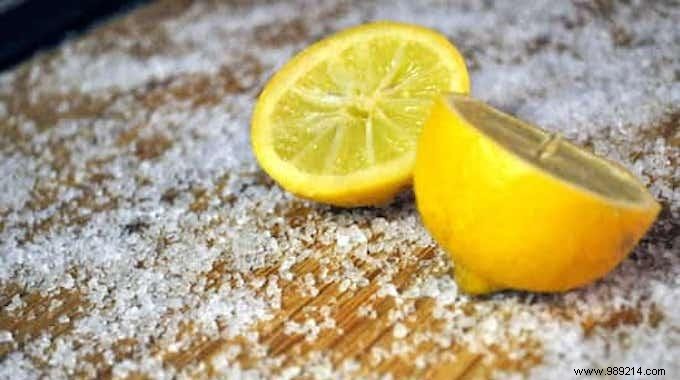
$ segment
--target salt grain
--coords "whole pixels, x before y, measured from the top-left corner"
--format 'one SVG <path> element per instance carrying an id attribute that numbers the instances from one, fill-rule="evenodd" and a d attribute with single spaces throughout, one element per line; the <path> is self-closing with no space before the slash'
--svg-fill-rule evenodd
<path id="1" fill-rule="evenodd" d="M 0 330 L 0 344 L 3 343 L 10 343 L 14 341 L 13 335 L 10 331 L 4 330 Z"/>
<path id="2" fill-rule="evenodd" d="M 400 323 L 396 323 L 393 328 L 393 336 L 398 339 L 401 339 L 407 336 L 408 332 L 408 330 L 404 324 Z"/>

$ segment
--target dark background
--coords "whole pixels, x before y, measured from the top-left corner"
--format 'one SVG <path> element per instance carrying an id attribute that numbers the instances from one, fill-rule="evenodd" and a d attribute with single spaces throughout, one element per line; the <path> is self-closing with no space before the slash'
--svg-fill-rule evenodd
<path id="1" fill-rule="evenodd" d="M 148 1 L 146 0 L 0 0 L 0 72 L 18 63 L 34 54 L 38 50 L 51 48 L 67 37 L 80 33 L 93 25 Z"/>

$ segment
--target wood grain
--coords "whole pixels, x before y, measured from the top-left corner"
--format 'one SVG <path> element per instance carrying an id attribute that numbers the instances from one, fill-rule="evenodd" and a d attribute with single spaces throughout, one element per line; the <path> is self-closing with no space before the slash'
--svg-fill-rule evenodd
<path id="1" fill-rule="evenodd" d="M 409 333 L 396 339 L 393 333 L 394 325 L 390 320 L 390 314 L 396 310 L 395 300 L 391 296 L 378 297 L 379 286 L 375 280 L 381 271 L 370 272 L 370 285 L 356 290 L 343 289 L 340 281 L 331 281 L 318 287 L 318 293 L 314 296 L 302 294 L 297 280 L 310 273 L 318 279 L 321 267 L 316 259 L 309 258 L 292 267 L 294 278 L 290 281 L 278 280 L 282 291 L 282 308 L 268 320 L 252 327 L 257 332 L 266 357 L 277 358 L 277 365 L 268 369 L 274 375 L 287 368 L 304 365 L 311 356 L 320 353 L 329 357 L 334 367 L 341 366 L 349 360 L 358 364 L 353 374 L 358 378 L 374 376 L 378 374 L 390 374 L 397 378 L 447 379 L 474 379 L 487 377 L 488 370 L 479 354 L 473 354 L 458 346 L 441 347 L 431 342 L 414 343 L 409 339 L 419 332 L 436 331 L 436 322 L 432 317 L 433 300 L 424 299 L 416 302 L 414 311 L 403 318 Z M 17 342 L 13 345 L 6 344 L 0 345 L 0 357 L 21 348 L 23 344 L 44 334 L 55 337 L 68 331 L 76 320 L 87 311 L 87 305 L 76 291 L 59 290 L 48 295 L 24 291 L 15 285 L 6 284 L 0 293 L 3 309 L 0 313 L 0 330 L 10 331 Z M 240 336 L 230 339 L 194 336 L 191 321 L 187 321 L 183 330 L 186 335 L 177 337 L 184 340 L 188 335 L 190 342 L 185 349 L 175 352 L 167 347 L 153 347 L 168 366 L 203 378 L 216 373 L 210 361 L 230 347 L 239 347 L 238 360 L 244 368 L 255 368 L 261 366 L 261 356 L 248 350 L 249 341 Z M 402 266 L 392 282 L 400 291 L 409 286 L 420 271 L 430 269 L 419 267 L 418 262 L 432 257 L 435 249 L 427 248 L 415 253 L 413 263 Z M 313 340 L 301 334 L 287 332 L 285 326 L 290 321 L 302 323 L 310 318 L 322 323 L 321 308 L 335 321 L 335 328 L 321 330 Z M 140 343 L 131 338 L 116 343 L 117 360 L 132 356 Z M 389 356 L 377 362 L 371 353 L 373 349 L 388 352 L 393 344 L 413 346 L 403 354 Z M 227 265 L 217 265 L 206 275 L 208 286 L 217 286 L 228 270 Z M 101 378 L 111 378 L 110 365 L 98 357 L 92 357 Z M 276 272 L 277 266 L 255 271 L 254 277 L 265 277 Z M 5 308 L 17 295 L 24 302 L 21 307 L 11 310 Z M 425 355 L 431 357 L 428 363 L 416 365 L 415 358 Z M 376 310 L 373 316 L 362 315 L 362 310 Z"/>

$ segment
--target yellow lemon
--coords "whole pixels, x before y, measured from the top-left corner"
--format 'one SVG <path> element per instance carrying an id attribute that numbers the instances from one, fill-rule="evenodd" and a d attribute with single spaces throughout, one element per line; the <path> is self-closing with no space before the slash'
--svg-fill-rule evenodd
<path id="1" fill-rule="evenodd" d="M 341 206 L 354 206 L 385 203 L 411 181 L 418 135 L 431 106 L 433 97 L 443 91 L 469 92 L 469 80 L 464 61 L 455 47 L 442 35 L 423 27 L 391 22 L 378 22 L 350 28 L 313 44 L 293 58 L 271 78 L 257 101 L 252 118 L 251 137 L 253 151 L 262 168 L 285 189 L 301 197 Z"/>
<path id="2" fill-rule="evenodd" d="M 539 291 L 563 291 L 586 284 L 605 275 L 623 259 L 645 233 L 658 214 L 660 207 L 647 190 L 634 176 L 622 167 L 597 156 L 543 130 L 496 110 L 485 104 L 464 95 L 447 95 L 437 100 L 420 136 L 414 176 L 414 185 L 418 208 L 426 227 L 454 260 L 456 280 L 461 288 L 470 293 L 482 293 L 505 288 Z"/>

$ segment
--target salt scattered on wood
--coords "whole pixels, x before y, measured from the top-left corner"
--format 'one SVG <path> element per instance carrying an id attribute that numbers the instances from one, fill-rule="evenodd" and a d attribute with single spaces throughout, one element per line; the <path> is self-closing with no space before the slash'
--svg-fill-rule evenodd
<path id="1" fill-rule="evenodd" d="M 491 3 L 479 0 L 464 5 L 400 1 L 355 5 L 330 18 L 322 16 L 336 7 L 334 0 L 309 9 L 304 3 L 256 5 L 239 9 L 196 2 L 186 13 L 154 26 L 169 36 L 165 48 L 146 57 L 133 54 L 124 43 L 94 54 L 101 41 L 95 36 L 66 42 L 51 58 L 0 74 L 0 125 L 10 125 L 22 138 L 0 137 L 0 279 L 49 295 L 62 288 L 80 292 L 86 301 L 82 317 L 60 319 L 74 328 L 60 336 L 42 335 L 7 355 L 0 365 L 0 378 L 69 377 L 88 354 L 99 353 L 111 364 L 114 377 L 140 373 L 159 378 L 190 377 L 189 372 L 178 373 L 153 354 L 152 341 L 181 352 L 191 341 L 175 341 L 187 318 L 195 323 L 193 334 L 216 337 L 244 336 L 263 363 L 256 369 L 242 370 L 233 353 L 213 357 L 213 369 L 226 378 L 267 378 L 266 349 L 250 329 L 282 308 L 284 282 L 299 281 L 311 297 L 326 283 L 336 283 L 341 293 L 356 291 L 377 283 L 379 298 L 395 301 L 387 314 L 396 338 L 437 344 L 445 349 L 455 343 L 493 358 L 492 344 L 519 360 L 537 352 L 542 360 L 528 375 L 548 379 L 577 367 L 605 367 L 617 362 L 678 371 L 680 282 L 680 239 L 676 236 L 680 215 L 680 149 L 677 144 L 680 32 L 676 24 L 677 10 L 659 3 L 633 2 L 628 6 L 618 4 L 604 16 L 580 2 Z M 457 43 L 470 65 L 474 95 L 576 141 L 631 168 L 664 204 L 664 215 L 631 258 L 599 283 L 561 295 L 532 295 L 510 292 L 479 300 L 460 294 L 450 274 L 451 264 L 442 250 L 427 261 L 413 263 L 412 253 L 433 246 L 408 197 L 382 209 L 336 211 L 301 201 L 273 186 L 258 169 L 248 145 L 249 117 L 257 90 L 293 52 L 330 31 L 371 19 L 396 19 L 437 28 Z M 350 377 L 357 364 L 350 359 L 335 367 L 326 353 L 312 352 L 304 365 L 289 367 L 284 374 L 306 373 L 318 378 Z M 275 47 L 256 40 L 255 28 L 297 19 L 305 25 L 308 34 Z M 284 330 L 314 342 L 327 328 L 342 333 L 329 309 L 321 309 L 319 320 L 286 321 Z M 440 322 L 441 331 L 420 331 L 405 326 L 416 302 L 433 301 L 431 317 Z M 13 97 L 35 106 L 58 95 L 68 96 L 54 104 L 55 120 L 12 106 Z M 138 355 L 116 363 L 112 347 L 120 338 L 134 338 L 140 342 Z M 202 77 L 213 83 L 182 98 L 165 87 Z M 314 255 L 322 267 L 318 277 L 294 278 L 293 266 Z M 404 290 L 394 286 L 394 276 L 408 263 L 424 267 Z M 172 144 L 140 155 L 133 134 L 144 140 L 163 135 Z M 238 74 L 242 82 L 216 86 L 221 67 L 251 70 L 255 75 Z M 308 213 L 296 228 L 280 213 L 299 201 Z M 376 364 L 409 347 L 372 347 L 370 354 Z M 101 102 L 102 107 L 69 117 L 79 102 Z M 440 358 L 423 352 L 412 360 L 421 369 Z M 358 315 L 374 320 L 382 316 L 369 304 L 359 306 Z M 26 304 L 17 294 L 3 310 L 18 314 Z M 278 271 L 261 278 L 249 274 L 277 263 Z M 359 260 L 382 274 L 371 280 L 369 270 L 354 263 Z M 151 97 L 153 87 L 169 97 L 159 101 Z M 38 368 L 33 357 L 45 358 L 50 367 Z M 0 342 L 11 342 L 15 337 L 2 331 Z M 31 91 L 17 94 L 15 80 Z M 124 228 L 142 220 L 146 228 Z M 216 275 L 214 286 L 205 278 L 211 271 Z M 640 314 L 625 319 L 627 309 Z M 130 37 L 114 35 L 115 39 L 131 42 Z M 215 90 L 214 98 L 197 97 Z"/>

